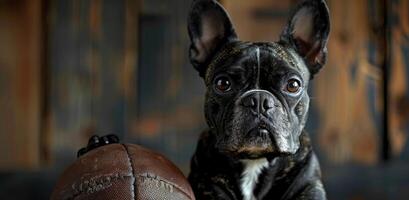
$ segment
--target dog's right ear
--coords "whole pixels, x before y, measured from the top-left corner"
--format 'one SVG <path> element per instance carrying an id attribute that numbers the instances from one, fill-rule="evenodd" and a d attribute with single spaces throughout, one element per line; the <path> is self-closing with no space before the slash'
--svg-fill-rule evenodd
<path id="1" fill-rule="evenodd" d="M 191 42 L 189 54 L 190 58 L 192 64 L 199 73 L 202 78 L 204 76 L 207 66 L 214 55 L 222 46 L 230 42 L 237 40 L 237 37 L 230 19 L 227 13 L 221 5 L 216 0 L 194 0 L 188 18 L 188 29 Z"/>
<path id="2" fill-rule="evenodd" d="M 305 60 L 311 74 L 311 78 L 322 68 L 326 61 L 327 57 L 327 43 L 330 31 L 330 16 L 328 7 L 325 0 L 303 0 L 294 11 L 286 27 L 281 35 L 281 42 L 285 43 L 293 47 Z"/>

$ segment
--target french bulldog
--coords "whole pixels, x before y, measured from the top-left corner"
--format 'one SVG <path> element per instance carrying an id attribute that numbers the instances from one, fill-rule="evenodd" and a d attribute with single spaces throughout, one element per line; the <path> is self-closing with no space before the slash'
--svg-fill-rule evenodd
<path id="1" fill-rule="evenodd" d="M 206 86 L 205 107 L 205 117 L 209 128 L 201 134 L 196 151 L 192 159 L 189 180 L 198 200 L 225 199 L 236 200 L 275 199 L 326 199 L 326 195 L 321 179 L 320 167 L 316 156 L 312 149 L 309 137 L 304 129 L 306 122 L 310 99 L 307 91 L 309 82 L 325 64 L 327 55 L 327 42 L 330 30 L 329 10 L 324 0 L 302 0 L 291 14 L 290 18 L 280 37 L 278 42 L 248 42 L 239 40 L 229 16 L 221 5 L 216 0 L 194 0 L 188 18 L 188 31 L 191 42 L 189 55 L 192 64 L 204 81 Z"/>

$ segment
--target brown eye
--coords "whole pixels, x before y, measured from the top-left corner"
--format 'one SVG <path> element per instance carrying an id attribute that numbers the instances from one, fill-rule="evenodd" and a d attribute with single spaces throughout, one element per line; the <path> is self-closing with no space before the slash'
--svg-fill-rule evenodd
<path id="1" fill-rule="evenodd" d="M 301 86 L 301 84 L 299 80 L 295 79 L 290 79 L 287 84 L 286 89 L 288 92 L 293 93 L 297 93 L 299 90 Z"/>
<path id="2" fill-rule="evenodd" d="M 230 80 L 226 77 L 219 77 L 221 78 L 217 78 L 215 82 L 216 86 L 216 89 L 220 91 L 221 92 L 226 92 L 230 90 L 231 88 L 231 84 Z"/>

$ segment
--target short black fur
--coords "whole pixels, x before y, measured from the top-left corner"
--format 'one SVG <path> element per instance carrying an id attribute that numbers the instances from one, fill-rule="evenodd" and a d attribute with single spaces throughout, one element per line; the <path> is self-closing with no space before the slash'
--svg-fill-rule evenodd
<path id="1" fill-rule="evenodd" d="M 191 41 L 190 60 L 206 83 L 205 115 L 209 128 L 201 135 L 196 152 L 192 159 L 189 180 L 198 199 L 326 199 L 321 180 L 319 165 L 310 143 L 308 135 L 304 130 L 309 106 L 308 86 L 311 79 L 325 63 L 327 52 L 326 46 L 329 34 L 329 12 L 324 0 L 306 0 L 300 3 L 293 13 L 278 42 L 240 42 L 228 15 L 219 3 L 213 0 L 197 0 L 193 2 L 188 22 L 188 28 Z M 243 161 L 253 160 L 267 160 L 267 166 L 263 166 L 256 182 L 249 193 L 244 193 L 242 184 L 243 172 L 246 166 Z"/>

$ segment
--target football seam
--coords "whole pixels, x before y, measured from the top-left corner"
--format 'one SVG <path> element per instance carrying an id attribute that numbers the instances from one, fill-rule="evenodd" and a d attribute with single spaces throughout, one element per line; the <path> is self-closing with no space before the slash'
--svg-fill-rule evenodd
<path id="1" fill-rule="evenodd" d="M 86 178 L 81 176 L 81 182 L 75 182 L 68 187 L 72 190 L 72 194 L 68 194 L 64 195 L 64 199 L 71 200 L 75 199 L 83 194 L 87 195 L 104 190 L 111 187 L 116 182 L 127 178 L 131 178 L 132 185 L 131 186 L 131 199 L 137 200 L 137 184 L 140 179 L 142 182 L 149 181 L 147 182 L 154 181 L 157 188 L 162 187 L 172 193 L 174 192 L 174 188 L 182 193 L 191 199 L 193 199 L 189 192 L 179 185 L 164 178 L 155 174 L 149 173 L 137 173 L 133 167 L 135 163 L 131 156 L 129 149 L 125 144 L 121 144 L 125 150 L 124 155 L 125 153 L 128 160 L 128 173 L 113 173 L 94 176 Z M 66 191 L 62 193 L 68 193 Z"/>
<path id="2" fill-rule="evenodd" d="M 135 175 L 145 179 L 158 181 L 159 182 L 162 184 L 163 183 L 176 188 L 177 189 L 187 196 L 187 197 L 192 198 L 190 194 L 187 192 L 180 186 L 161 177 L 153 174 L 148 173 L 144 173 Z M 173 189 L 170 189 L 170 193 L 173 193 Z M 159 187 L 158 185 L 155 186 Z M 158 184 L 157 182 L 156 184 Z"/>
<path id="3" fill-rule="evenodd" d="M 136 178 L 132 175 L 127 175 L 119 173 L 114 173 L 116 174 L 112 174 L 102 175 L 83 180 L 79 183 L 78 184 L 76 183 L 72 184 L 70 188 L 73 190 L 73 194 L 63 199 L 74 199 L 82 195 L 83 194 L 92 194 L 99 191 L 104 190 L 107 188 L 111 187 L 113 183 L 120 179 L 124 179 L 129 177 L 132 178 Z"/>
<path id="4" fill-rule="evenodd" d="M 124 144 L 121 145 L 125 148 L 123 149 L 125 149 L 129 164 L 129 167 L 132 174 L 133 181 L 131 191 L 132 189 L 131 193 L 132 191 L 131 195 L 132 193 L 132 199 L 136 199 L 135 188 L 136 180 L 135 173 L 133 167 L 133 162 L 130 156 L 129 151 L 126 145 Z"/>
<path id="5" fill-rule="evenodd" d="M 185 191 L 182 187 L 154 174 L 147 173 L 139 174 L 135 174 L 129 175 L 118 173 L 113 174 L 102 175 L 81 181 L 79 184 L 74 184 L 71 186 L 75 193 L 65 198 L 70 200 L 75 199 L 80 196 L 84 194 L 92 194 L 96 192 L 104 190 L 110 187 L 119 180 L 127 178 L 134 178 L 135 182 L 137 177 L 143 178 L 143 182 L 151 180 L 156 182 L 156 187 L 163 186 L 168 189 L 170 193 L 173 193 L 173 187 L 187 196 L 192 198 L 189 193 Z M 134 199 L 136 199 L 134 192 Z"/>

